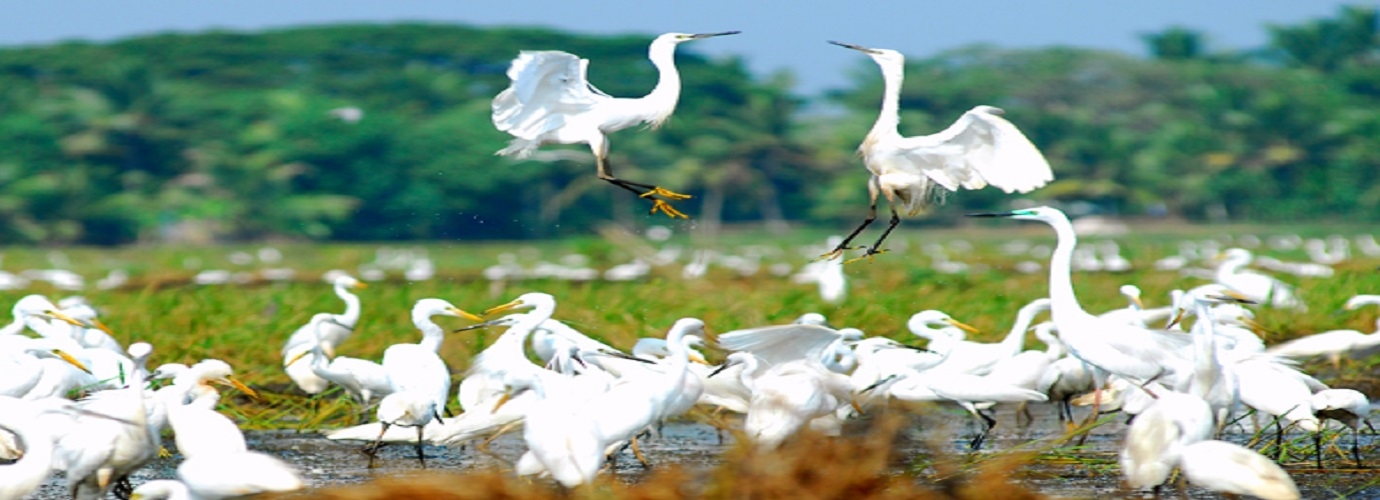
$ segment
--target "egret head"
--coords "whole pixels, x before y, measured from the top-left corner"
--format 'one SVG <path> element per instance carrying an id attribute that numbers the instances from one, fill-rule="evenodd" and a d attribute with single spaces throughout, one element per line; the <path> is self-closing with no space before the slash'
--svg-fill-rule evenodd
<path id="1" fill-rule="evenodd" d="M 888 49 L 879 49 L 866 47 L 834 41 L 829 41 L 828 43 L 862 52 L 869 55 L 880 65 L 884 66 L 891 65 L 899 68 L 904 65 L 904 55 L 897 51 Z"/>
<path id="2" fill-rule="evenodd" d="M 539 292 L 529 292 L 508 303 L 493 307 L 486 310 L 482 314 L 486 316 L 502 312 L 517 310 L 524 310 L 538 308 L 554 308 L 555 301 L 554 297 L 548 294 Z"/>
<path id="3" fill-rule="evenodd" d="M 969 217 L 981 217 L 986 218 L 1007 217 L 1016 219 L 1031 220 L 1037 220 L 1047 222 L 1059 220 L 1068 221 L 1067 216 L 1059 209 L 1047 206 L 1041 206 L 1032 208 L 1016 210 L 1008 212 L 968 214 Z"/>
<path id="4" fill-rule="evenodd" d="M 727 31 L 725 32 L 693 34 L 681 33 L 676 32 L 666 33 L 656 38 L 653 43 L 659 43 L 663 44 L 668 43 L 673 44 L 678 44 L 694 40 L 736 34 L 740 33 L 740 31 Z"/>
<path id="5" fill-rule="evenodd" d="M 482 322 L 483 318 L 462 310 L 445 300 L 433 298 L 426 298 L 418 301 L 413 309 L 412 314 L 414 318 L 421 317 L 427 317 L 440 315 L 461 317 Z"/>
<path id="6" fill-rule="evenodd" d="M 367 288 L 366 284 L 351 276 L 343 274 L 338 274 L 332 281 L 333 285 L 339 287 L 361 289 Z"/>

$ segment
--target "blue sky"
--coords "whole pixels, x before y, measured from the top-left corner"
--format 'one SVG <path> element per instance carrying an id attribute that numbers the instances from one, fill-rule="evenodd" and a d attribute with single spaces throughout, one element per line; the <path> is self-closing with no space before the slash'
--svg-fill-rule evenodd
<path id="1" fill-rule="evenodd" d="M 697 42 L 693 49 L 708 55 L 740 55 L 758 72 L 789 70 L 798 76 L 798 91 L 808 94 L 845 85 L 860 61 L 859 54 L 824 44 L 829 39 L 898 50 L 915 57 L 978 42 L 1007 47 L 1077 46 L 1143 54 L 1140 35 L 1177 25 L 1205 31 L 1212 50 L 1262 46 L 1267 41 L 1266 23 L 1289 24 L 1335 15 L 1341 5 L 1378 5 L 1380 0 L 1342 2 L 1330 0 L 1163 0 L 1143 1 L 1093 0 L 1022 0 L 796 1 L 710 0 L 681 1 L 631 0 L 552 1 L 292 0 L 0 0 L 0 46 L 36 44 L 72 39 L 104 40 L 165 31 L 191 32 L 215 28 L 245 30 L 343 22 L 431 21 L 486 25 L 540 25 L 588 34 L 687 32 L 742 30 L 741 35 Z"/>

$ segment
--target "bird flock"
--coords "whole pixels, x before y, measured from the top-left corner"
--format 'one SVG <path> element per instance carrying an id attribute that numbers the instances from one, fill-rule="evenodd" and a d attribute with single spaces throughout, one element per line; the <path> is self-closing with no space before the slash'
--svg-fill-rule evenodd
<path id="1" fill-rule="evenodd" d="M 1300 498 L 1299 491 L 1282 465 L 1285 433 L 1312 433 L 1316 466 L 1324 465 L 1323 431 L 1336 426 L 1353 430 L 1349 459 L 1360 468 L 1359 431 L 1369 425 L 1370 402 L 1357 390 L 1332 388 L 1300 370 L 1296 360 L 1326 356 L 1335 366 L 1346 354 L 1380 348 L 1380 332 L 1329 331 L 1269 346 L 1256 333 L 1252 309 L 1307 310 L 1298 289 L 1247 266 L 1266 264 L 1245 246 L 1306 248 L 1315 263 L 1272 262 L 1268 268 L 1308 276 L 1329 276 L 1350 250 L 1345 241 L 1258 241 L 1229 249 L 1189 243 L 1153 266 L 1211 282 L 1172 294 L 1167 307 L 1147 309 L 1135 285 L 1121 287 L 1129 306 L 1095 314 L 1083 308 L 1073 286 L 1075 271 L 1125 272 L 1131 265 L 1113 241 L 1078 248 L 1076 224 L 1057 208 L 1037 207 L 975 216 L 1047 223 L 1058 240 L 1052 248 L 1011 239 L 1002 250 L 1021 259 L 1017 272 L 1048 272 L 1048 294 L 1016 310 L 1007 336 L 991 344 L 966 338 L 977 330 L 936 309 L 897 319 L 925 348 L 834 323 L 804 310 L 795 322 L 717 333 L 701 319 L 685 317 L 623 351 L 560 321 L 555 296 L 531 291 L 473 314 L 437 297 L 418 300 L 409 313 L 419 341 L 390 345 L 378 361 L 340 355 L 361 318 L 363 281 L 340 271 L 326 279 L 345 306 L 343 313 L 319 313 L 291 333 L 281 350 L 283 372 L 303 394 L 321 394 L 334 384 L 357 403 L 368 423 L 321 431 L 331 440 L 358 442 L 372 468 L 386 443 L 409 443 L 425 467 L 425 444 L 474 447 L 482 453 L 502 434 L 520 432 L 526 450 L 511 465 L 517 476 L 548 478 L 569 489 L 589 484 L 625 451 L 648 464 L 640 448 L 666 421 L 692 415 L 736 432 L 759 453 L 776 449 L 804 430 L 838 436 L 847 423 L 905 401 L 953 404 L 972 416 L 975 431 L 966 448 L 978 453 L 998 423 L 989 410 L 996 404 L 1015 404 L 1028 421 L 1030 404 L 1050 403 L 1074 435 L 1085 435 L 1104 413 L 1118 411 L 1130 418 L 1117 460 L 1127 487 L 1159 489 L 1177 468 L 1192 485 L 1268 499 Z M 226 498 L 307 487 L 295 466 L 248 448 L 243 433 L 218 409 L 220 384 L 256 398 L 222 359 L 147 367 L 155 348 L 145 342 L 122 346 L 98 318 L 97 308 L 78 298 L 59 302 L 34 293 L 12 305 L 13 322 L 0 330 L 0 460 L 0 499 L 24 498 L 56 473 L 63 473 L 71 498 Z M 867 54 L 881 67 L 885 84 L 881 115 L 860 148 L 870 176 L 870 215 L 854 231 L 811 250 L 822 257 L 801 269 L 771 269 L 799 284 L 817 284 L 829 304 L 846 301 L 843 252 L 875 218 L 878 194 L 890 203 L 891 223 L 858 259 L 876 256 L 904 213 L 915 215 L 936 191 L 996 187 L 1008 193 L 1032 191 L 1053 179 L 1041 152 L 994 107 L 978 105 L 937 135 L 907 138 L 897 132 L 903 57 L 896 51 L 831 42 Z M 608 132 L 644 123 L 656 126 L 668 119 L 680 96 L 673 49 L 680 43 L 736 33 L 664 34 L 652 43 L 649 57 L 662 76 L 653 92 L 640 99 L 611 98 L 586 82 L 587 60 L 560 51 L 523 51 L 508 70 L 513 84 L 493 100 L 493 123 L 515 137 L 500 154 L 522 156 L 545 144 L 587 144 L 594 153 L 600 178 L 650 201 L 652 213 L 686 217 L 671 204 L 689 197 L 662 187 L 615 178 L 608 162 Z M 501 284 L 529 278 L 635 280 L 682 257 L 669 246 L 608 270 L 590 269 L 580 257 L 526 268 L 510 253 L 482 274 Z M 455 331 L 502 328 L 502 334 L 473 359 L 455 388 L 441 350 L 448 334 L 436 317 L 455 317 L 470 324 Z M 391 251 L 357 273 L 367 280 L 381 279 L 384 269 L 406 270 L 408 279 L 430 279 L 437 266 L 423 255 Z M 745 275 L 756 273 L 763 258 L 700 251 L 689 257 L 680 275 L 696 280 L 715 262 Z M 130 476 L 160 455 L 168 429 L 182 458 L 175 477 L 134 484 Z M 960 242 L 923 247 L 940 273 L 972 272 Z M 1229 440 L 1230 435 L 1272 429 L 1278 436 L 1267 449 L 1255 450 Z M 195 282 L 208 285 L 243 281 L 243 275 L 200 273 Z M 1347 310 L 1380 303 L 1378 295 L 1358 295 L 1346 303 Z M 1045 349 L 1026 349 L 1026 334 L 1032 330 Z M 258 260 L 276 263 L 282 255 L 260 250 Z M 65 276 L 62 282 L 79 291 L 82 282 Z M 1191 268 L 1210 256 L 1214 268 Z M 446 411 L 452 397 L 462 411 Z"/>

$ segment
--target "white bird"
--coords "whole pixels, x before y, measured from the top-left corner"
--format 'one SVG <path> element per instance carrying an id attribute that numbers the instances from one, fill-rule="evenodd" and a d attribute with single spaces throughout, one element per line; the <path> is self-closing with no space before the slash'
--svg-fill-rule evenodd
<path id="1" fill-rule="evenodd" d="M 835 329 L 821 324 L 803 323 L 784 324 L 736 330 L 719 335 L 717 342 L 719 346 L 730 351 L 743 351 L 750 352 L 768 364 L 775 365 L 802 359 L 810 359 L 834 371 L 845 372 L 851 370 L 855 362 L 855 355 L 846 343 L 862 340 L 862 332 L 855 329 Z"/>
<path id="2" fill-rule="evenodd" d="M 521 51 L 506 73 L 512 84 L 496 96 L 492 104 L 492 120 L 496 128 L 515 136 L 509 145 L 496 154 L 525 157 L 544 144 L 588 144 L 595 156 L 599 178 L 653 201 L 652 213 L 660 211 L 673 218 L 686 216 L 671 206 L 667 201 L 683 200 L 689 197 L 658 186 L 628 181 L 614 176 L 608 163 L 608 133 L 645 123 L 654 128 L 665 122 L 675 110 L 682 84 L 673 60 L 676 46 L 688 41 L 739 33 L 730 32 L 699 34 L 667 33 L 656 38 L 650 45 L 649 58 L 659 73 L 658 83 L 650 93 L 640 98 L 614 98 L 595 88 L 587 79 L 588 60 L 562 51 Z"/>
<path id="3" fill-rule="evenodd" d="M 184 486 L 190 499 L 218 499 L 246 496 L 260 493 L 294 491 L 306 486 L 293 468 L 277 458 L 248 449 L 242 433 L 233 422 L 223 415 L 209 408 L 193 405 L 174 405 L 168 409 L 168 419 L 175 435 L 178 450 L 184 459 L 177 469 L 178 481 L 149 481 L 135 490 L 143 498 L 177 498 L 172 494 Z"/>
<path id="4" fill-rule="evenodd" d="M 992 371 L 998 364 L 1009 360 L 1023 351 L 1025 334 L 1036 316 L 1050 307 L 1050 299 L 1042 298 L 1033 301 L 1021 308 L 1013 325 L 1004 339 L 997 343 L 983 343 L 964 340 L 954 340 L 942 334 L 931 339 L 929 349 L 947 353 L 946 360 L 931 370 L 946 373 L 966 373 L 976 375 L 985 375 Z M 925 320 L 925 312 L 915 314 L 907 324 L 912 332 L 924 331 L 923 324 L 917 325 Z M 940 320 L 958 326 L 967 326 L 942 317 Z"/>
<path id="5" fill-rule="evenodd" d="M 1047 396 L 1042 393 L 990 380 L 984 377 L 965 373 L 939 373 L 932 370 L 925 372 L 909 371 L 887 377 L 870 387 L 861 388 L 861 393 L 879 389 L 891 397 L 904 401 L 951 401 L 958 404 L 971 414 L 982 428 L 969 444 L 971 450 L 976 450 L 980 448 L 996 421 L 978 410 L 974 403 L 983 402 L 1008 402 L 1047 401 Z"/>
<path id="6" fill-rule="evenodd" d="M 439 315 L 460 317 L 481 321 L 482 317 L 463 311 L 443 299 L 428 298 L 417 301 L 411 312 L 412 323 L 422 332 L 423 339 L 417 344 L 395 344 L 386 349 L 381 363 L 389 378 L 393 391 L 379 403 L 376 414 L 381 426 L 379 437 L 371 446 L 365 448 L 365 453 L 369 455 L 371 468 L 381 440 L 390 426 L 415 427 L 417 431 L 417 445 L 418 459 L 425 465 L 422 449 L 422 435 L 425 425 L 444 411 L 450 388 L 450 372 L 438 354 L 446 332 L 430 319 Z"/>
<path id="7" fill-rule="evenodd" d="M 1240 248 L 1232 248 L 1225 251 L 1215 273 L 1215 281 L 1243 295 L 1247 298 L 1259 304 L 1268 304 L 1275 307 L 1306 311 L 1307 307 L 1295 294 L 1292 287 L 1272 277 L 1256 272 L 1244 269 L 1251 261 L 1253 257 L 1250 251 Z"/>
<path id="8" fill-rule="evenodd" d="M 93 394 L 81 402 L 82 411 L 104 414 L 104 416 L 79 415 L 67 429 L 66 433 L 56 439 L 59 458 L 66 471 L 70 494 L 76 499 L 99 499 L 108 494 L 114 484 L 153 459 L 159 446 L 159 437 L 149 430 L 145 400 L 144 378 L 140 370 L 130 372 L 129 388 L 101 391 Z M 135 343 L 130 348 L 136 363 L 142 367 L 152 352 L 152 347 L 145 343 Z"/>
<path id="9" fill-rule="evenodd" d="M 300 353 L 298 358 L 311 356 L 311 371 L 316 377 L 341 386 L 359 403 L 361 409 L 368 408 L 374 398 L 385 397 L 394 390 L 387 371 L 381 364 L 367 360 L 342 356 L 331 357 L 325 353 L 326 340 L 322 338 L 312 349 Z M 319 333 L 325 325 L 334 325 L 336 321 L 332 313 L 316 313 L 307 325 Z M 290 367 L 296 365 L 298 359 L 289 359 L 286 364 Z"/>
<path id="10" fill-rule="evenodd" d="M 852 387 L 846 376 L 827 370 L 814 359 L 799 359 L 775 365 L 765 363 L 750 352 L 735 352 L 729 356 L 720 371 L 736 365 L 741 365 L 740 381 L 751 393 L 743 430 L 759 449 L 773 449 L 815 419 L 832 416 L 842 406 L 852 403 Z"/>
<path id="11" fill-rule="evenodd" d="M 1289 475 L 1278 465 L 1256 452 L 1236 444 L 1213 440 L 1205 440 L 1185 446 L 1180 451 L 1179 465 L 1184 475 L 1191 484 L 1224 493 L 1251 495 L 1266 500 L 1295 500 L 1301 498 L 1299 491 Z"/>
<path id="12" fill-rule="evenodd" d="M 1151 394 L 1157 399 L 1133 420 L 1128 429 L 1125 443 L 1119 454 L 1119 460 L 1126 483 L 1133 488 L 1154 488 L 1157 492 L 1179 461 L 1180 453 L 1184 446 L 1211 438 L 1213 430 L 1213 415 L 1208 403 L 1198 396 L 1171 391 L 1161 391 Z"/>
<path id="13" fill-rule="evenodd" d="M 1310 404 L 1313 414 L 1321 420 L 1326 419 L 1336 420 L 1353 430 L 1352 454 L 1358 469 L 1363 467 L 1359 450 L 1359 427 L 1362 422 L 1375 434 L 1375 429 L 1371 424 L 1368 417 L 1373 408 L 1368 399 L 1363 393 L 1352 389 L 1327 389 L 1315 392 L 1310 400 Z M 1314 433 L 1317 468 L 1322 469 L 1321 431 Z"/>
<path id="14" fill-rule="evenodd" d="M 358 296 L 350 292 L 351 288 L 363 290 L 367 285 L 348 275 L 340 274 L 331 279 L 335 294 L 346 304 L 344 313 L 330 315 L 330 321 L 314 327 L 310 322 L 298 328 L 286 342 L 282 350 L 285 371 L 298 387 L 309 394 L 317 394 L 327 389 L 328 381 L 313 372 L 312 366 L 315 355 L 310 352 L 319 344 L 327 356 L 334 357 L 334 350 L 352 334 L 361 314 L 361 304 Z M 319 328 L 320 338 L 316 335 Z"/>
<path id="15" fill-rule="evenodd" d="M 11 499 L 25 498 L 28 494 L 39 487 L 49 478 L 53 461 L 54 449 L 53 436 L 48 427 L 39 421 L 39 416 L 45 412 L 69 412 L 74 410 L 70 402 L 55 397 L 39 401 L 27 401 L 0 395 L 0 404 L 5 410 L 0 412 L 0 429 L 15 433 L 23 444 L 23 454 L 14 462 L 0 466 L 0 498 Z"/>
<path id="16" fill-rule="evenodd" d="M 1053 228 L 1057 237 L 1057 244 L 1050 263 L 1050 281 L 1051 315 L 1059 336 L 1071 354 L 1105 374 L 1115 374 L 1141 383 L 1175 372 L 1188 372 L 1187 360 L 1177 354 L 1192 341 L 1188 336 L 1151 331 L 1112 319 L 1099 318 L 1085 311 L 1079 303 L 1072 285 L 1071 270 L 1072 255 L 1077 243 L 1077 236 L 1067 216 L 1060 210 L 1049 207 L 1037 207 L 1002 213 L 972 215 L 979 217 L 1007 217 L 1044 222 Z M 1100 397 L 1093 403 L 1100 406 Z"/>
<path id="17" fill-rule="evenodd" d="M 1266 352 L 1279 356 L 1290 358 L 1307 358 L 1317 356 L 1327 356 L 1335 368 L 1339 367 L 1341 356 L 1349 351 L 1369 349 L 1380 345 L 1380 320 L 1376 320 L 1376 331 L 1368 334 L 1355 330 L 1333 330 L 1297 338 L 1267 348 Z M 1380 295 L 1357 295 L 1346 301 L 1345 310 L 1353 310 L 1368 304 L 1380 304 Z"/>
<path id="18" fill-rule="evenodd" d="M 881 244 L 900 221 L 898 205 L 912 216 L 919 212 L 937 185 L 951 191 L 982 188 L 990 184 L 1006 192 L 1027 192 L 1043 186 L 1054 178 L 1050 167 L 1038 149 L 1012 124 L 1001 116 L 1003 110 L 990 106 L 978 106 L 967 112 L 945 130 L 927 136 L 904 137 L 899 133 L 899 101 L 904 73 L 904 55 L 894 50 L 870 48 L 830 41 L 830 43 L 867 53 L 881 68 L 885 86 L 880 115 L 859 148 L 871 176 L 868 184 L 871 201 L 869 216 L 825 258 L 838 258 L 858 234 L 875 220 L 878 193 L 886 197 L 891 209 L 890 225 L 867 251 L 864 257 L 882 253 Z"/>

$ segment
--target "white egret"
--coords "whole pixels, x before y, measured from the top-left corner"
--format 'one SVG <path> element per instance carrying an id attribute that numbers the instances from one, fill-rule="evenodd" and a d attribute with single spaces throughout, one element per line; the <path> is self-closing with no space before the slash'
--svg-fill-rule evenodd
<path id="1" fill-rule="evenodd" d="M 587 79 L 588 60 L 562 51 L 522 51 L 506 72 L 512 83 L 493 100 L 492 121 L 499 130 L 514 135 L 514 140 L 496 154 L 526 157 L 543 144 L 588 144 L 595 156 L 599 178 L 653 201 L 652 213 L 660 211 L 673 218 L 686 216 L 667 203 L 690 197 L 658 186 L 628 181 L 614 176 L 608 162 L 608 133 L 645 123 L 654 128 L 665 122 L 673 112 L 679 99 L 681 80 L 673 62 L 676 45 L 689 41 L 738 33 L 738 31 L 702 34 L 667 33 L 656 38 L 650 45 L 649 58 L 660 74 L 658 83 L 650 93 L 640 98 L 614 98 L 595 88 Z"/>
<path id="2" fill-rule="evenodd" d="M 106 417 L 79 415 L 64 435 L 55 439 L 61 460 L 65 467 L 70 493 L 75 499 L 90 499 L 103 498 L 114 484 L 153 459 L 159 446 L 159 437 L 148 429 L 148 414 L 145 404 L 144 376 L 137 369 L 130 374 L 129 388 L 99 391 L 81 402 L 82 411 L 102 414 Z M 129 347 L 138 365 L 143 365 L 152 352 L 152 347 L 145 343 L 136 343 Z"/>
<path id="3" fill-rule="evenodd" d="M 504 373 L 505 391 L 491 411 L 498 412 L 510 401 L 522 395 L 532 394 L 522 417 L 524 424 L 523 436 L 528 449 L 518 461 L 516 468 L 519 475 L 527 475 L 545 472 L 568 489 L 592 481 L 601 467 L 604 447 L 595 431 L 594 422 L 577 411 L 583 400 L 570 398 L 575 394 L 546 388 L 542 378 L 530 372 L 520 370 Z"/>
<path id="4" fill-rule="evenodd" d="M 1255 302 L 1281 308 L 1287 308 L 1306 311 L 1307 307 L 1295 294 L 1292 287 L 1285 283 L 1269 276 L 1244 269 L 1254 257 L 1250 251 L 1242 248 L 1232 248 L 1225 251 L 1215 273 L 1216 282 L 1228 287 Z"/>
<path id="5" fill-rule="evenodd" d="M 312 362 L 315 356 L 311 351 L 319 344 L 327 356 L 334 357 L 334 350 L 352 334 L 361 314 L 361 304 L 358 296 L 350 292 L 350 289 L 364 289 L 367 285 L 350 276 L 342 274 L 335 277 L 332 282 L 334 292 L 345 303 L 346 309 L 342 314 L 331 314 L 325 323 L 313 326 L 311 322 L 298 328 L 286 342 L 282 350 L 285 370 L 296 385 L 309 394 L 317 394 L 327 389 L 328 381 L 314 372 Z"/>
<path id="6" fill-rule="evenodd" d="M 1290 477 L 1280 466 L 1250 449 L 1231 443 L 1213 440 L 1206 440 L 1184 446 L 1180 451 L 1179 465 L 1185 477 L 1191 484 L 1222 493 L 1251 495 L 1266 500 L 1296 500 L 1301 498 L 1299 491 Z"/>
<path id="7" fill-rule="evenodd" d="M 89 384 L 94 384 L 95 380 L 84 363 L 58 347 L 56 342 L 41 338 L 36 338 L 20 335 L 0 335 L 0 396 L 20 397 L 31 400 L 66 396 L 70 390 Z"/>
<path id="8" fill-rule="evenodd" d="M 1073 418 L 1070 399 L 1097 389 L 1094 382 L 1093 369 L 1080 359 L 1072 356 L 1065 356 L 1067 350 L 1062 341 L 1053 335 L 1054 325 L 1050 321 L 1035 325 L 1035 335 L 1048 346 L 1046 354 L 1052 361 L 1037 383 L 1035 389 L 1046 394 L 1051 402 L 1058 402 L 1058 413 L 1060 421 L 1072 424 Z"/>
<path id="9" fill-rule="evenodd" d="M 1321 426 L 1319 418 L 1313 414 L 1310 402 L 1314 392 L 1328 388 L 1315 379 L 1295 369 L 1289 361 L 1266 354 L 1253 354 L 1224 366 L 1228 370 L 1234 372 L 1237 380 L 1240 402 L 1255 409 L 1261 414 L 1275 418 L 1277 447 L 1276 458 L 1281 459 L 1284 453 L 1282 420 L 1307 432 L 1319 433 Z"/>
<path id="10" fill-rule="evenodd" d="M 326 340 L 324 336 L 313 348 L 298 355 L 300 357 L 311 356 L 311 372 L 319 378 L 341 386 L 357 401 L 362 410 L 367 408 L 375 397 L 385 397 L 394 390 L 387 371 L 381 364 L 362 359 L 343 356 L 330 357 L 325 351 Z M 308 325 L 313 327 L 319 333 L 325 325 L 335 324 L 335 315 L 328 313 L 319 313 L 314 315 Z M 291 366 L 295 365 L 296 359 L 290 359 L 287 364 Z"/>
<path id="11" fill-rule="evenodd" d="M 1131 422 L 1127 432 L 1125 443 L 1120 452 L 1119 459 L 1126 482 L 1132 488 L 1154 488 L 1156 493 L 1178 463 L 1182 448 L 1187 445 L 1209 439 L 1213 432 L 1213 413 L 1207 402 L 1198 396 L 1171 391 L 1159 391 L 1151 395 L 1157 398 Z"/>
<path id="12" fill-rule="evenodd" d="M 1316 356 L 1327 356 L 1335 368 L 1340 366 L 1341 355 L 1353 350 L 1362 350 L 1380 346 L 1380 320 L 1377 320 L 1374 332 L 1368 334 L 1355 330 L 1333 330 L 1297 338 L 1267 348 L 1266 352 L 1279 356 L 1291 358 L 1306 358 Z M 1346 301 L 1345 310 L 1354 310 L 1364 305 L 1373 304 L 1380 304 L 1380 295 L 1357 295 Z"/>
<path id="13" fill-rule="evenodd" d="M 1044 222 L 1053 228 L 1057 237 L 1057 243 L 1050 264 L 1050 281 L 1051 315 L 1059 336 L 1071 354 L 1103 372 L 1122 376 L 1137 382 L 1145 382 L 1170 373 L 1187 371 L 1186 361 L 1177 353 L 1191 341 L 1188 336 L 1155 332 L 1114 320 L 1100 318 L 1085 311 L 1079 303 L 1072 285 L 1071 272 L 1071 259 L 1077 243 L 1077 236 L 1067 216 L 1060 210 L 1049 207 L 1037 207 L 1010 212 L 972 215 L 978 217 L 1007 217 Z M 1093 402 L 1095 407 L 1100 406 L 1100 397 Z"/>
<path id="14" fill-rule="evenodd" d="M 851 385 L 856 388 L 868 387 L 889 376 L 904 372 L 908 370 L 920 372 L 930 369 L 944 362 L 947 353 L 931 351 L 906 345 L 885 337 L 870 337 L 857 342 L 853 348 L 858 361 L 857 367 L 849 376 Z"/>
<path id="15" fill-rule="evenodd" d="M 1326 389 L 1313 394 L 1310 400 L 1310 404 L 1313 414 L 1320 419 L 1336 420 L 1353 430 L 1353 440 L 1351 451 L 1357 468 L 1363 467 L 1359 450 L 1359 427 L 1362 422 L 1375 434 L 1375 429 L 1368 419 L 1372 406 L 1364 393 L 1351 389 Z M 1322 469 L 1321 430 L 1314 434 L 1317 468 Z"/>
<path id="16" fill-rule="evenodd" d="M 306 485 L 291 466 L 272 456 L 247 449 L 243 435 L 231 420 L 213 410 L 190 405 L 169 408 L 169 420 L 175 434 L 178 448 L 185 460 L 177 467 L 177 481 L 159 480 L 146 482 L 134 490 L 134 498 L 155 499 L 168 498 L 213 499 L 234 498 L 268 492 L 284 492 L 302 489 Z"/>
<path id="17" fill-rule="evenodd" d="M 482 321 L 482 317 L 463 311 L 443 299 L 428 298 L 417 301 L 411 312 L 412 322 L 424 337 L 417 344 L 395 344 L 386 349 L 381 364 L 387 373 L 393 391 L 379 403 L 376 414 L 381 426 L 379 437 L 363 451 L 369 455 L 371 467 L 384 434 L 390 426 L 415 427 L 417 431 L 417 445 L 418 459 L 425 465 L 422 443 L 423 426 L 444 412 L 450 389 L 450 372 L 438 354 L 446 332 L 430 318 L 441 315 L 460 317 Z"/>
<path id="18" fill-rule="evenodd" d="M 929 349 L 947 353 L 946 359 L 932 370 L 948 373 L 965 373 L 977 375 L 984 375 L 992 371 L 998 364 L 1009 360 L 1023 350 L 1026 332 L 1038 314 L 1049 309 L 1051 300 L 1044 298 L 1039 298 L 1022 307 L 1018 312 L 1017 318 L 1006 336 L 999 343 L 983 343 L 964 340 L 954 340 L 950 337 L 942 334 L 931 338 Z M 908 328 L 920 335 L 926 331 L 927 322 L 932 323 L 931 316 L 942 322 L 961 328 L 971 328 L 948 317 L 935 315 L 927 316 L 924 311 L 913 316 L 907 323 Z"/>
<path id="19" fill-rule="evenodd" d="M 1043 186 L 1054 178 L 1050 167 L 1038 149 L 1012 124 L 1001 116 L 1003 111 L 993 106 L 978 106 L 968 111 L 944 131 L 925 136 L 903 137 L 899 132 L 899 101 L 904 73 L 904 55 L 894 50 L 870 48 L 830 41 L 830 43 L 867 53 L 881 68 L 884 81 L 884 94 L 879 117 L 859 148 L 871 176 L 868 184 L 871 202 L 868 218 L 823 258 L 836 258 L 849 248 L 848 244 L 876 219 L 877 194 L 884 194 L 890 206 L 891 214 L 890 224 L 877 241 L 866 250 L 864 257 L 882 253 L 881 244 L 900 221 L 898 205 L 914 216 L 930 198 L 936 185 L 951 191 L 982 188 L 990 184 L 1006 192 L 1027 192 Z"/>
<path id="20" fill-rule="evenodd" d="M 951 401 L 959 405 L 971 414 L 982 428 L 969 444 L 971 450 L 978 450 L 997 421 L 976 409 L 975 402 L 1012 402 L 1047 401 L 1047 396 L 1039 392 L 989 380 L 981 376 L 955 372 L 939 373 L 931 370 L 926 372 L 907 371 L 900 374 L 888 376 L 870 387 L 862 388 L 863 392 L 879 390 L 898 400 L 915 402 L 924 401 Z"/>
<path id="21" fill-rule="evenodd" d="M 23 444 L 23 454 L 16 462 L 0 466 L 0 498 L 11 499 L 24 498 L 48 479 L 53 461 L 54 449 L 53 437 L 48 427 L 37 419 L 45 411 L 67 411 L 71 409 L 68 401 L 54 398 L 37 401 L 27 401 L 0 395 L 0 407 L 5 408 L 0 413 L 0 430 L 7 430 L 15 433 Z"/>
<path id="22" fill-rule="evenodd" d="M 1147 320 L 1144 314 L 1144 305 L 1141 299 L 1141 290 L 1133 284 L 1122 285 L 1119 289 L 1120 293 L 1127 298 L 1130 303 L 1127 308 L 1117 309 L 1100 314 L 1099 316 L 1105 318 L 1111 318 L 1119 320 L 1135 326 L 1143 327 L 1147 327 Z"/>
<path id="23" fill-rule="evenodd" d="M 742 384 L 752 392 L 744 424 L 744 431 L 759 449 L 773 449 L 816 418 L 832 416 L 836 410 L 852 401 L 852 388 L 846 377 L 825 369 L 820 363 L 811 359 L 799 359 L 775 365 L 767 364 L 750 352 L 736 352 L 731 354 L 719 370 L 738 365 L 742 366 L 740 377 Z"/>

